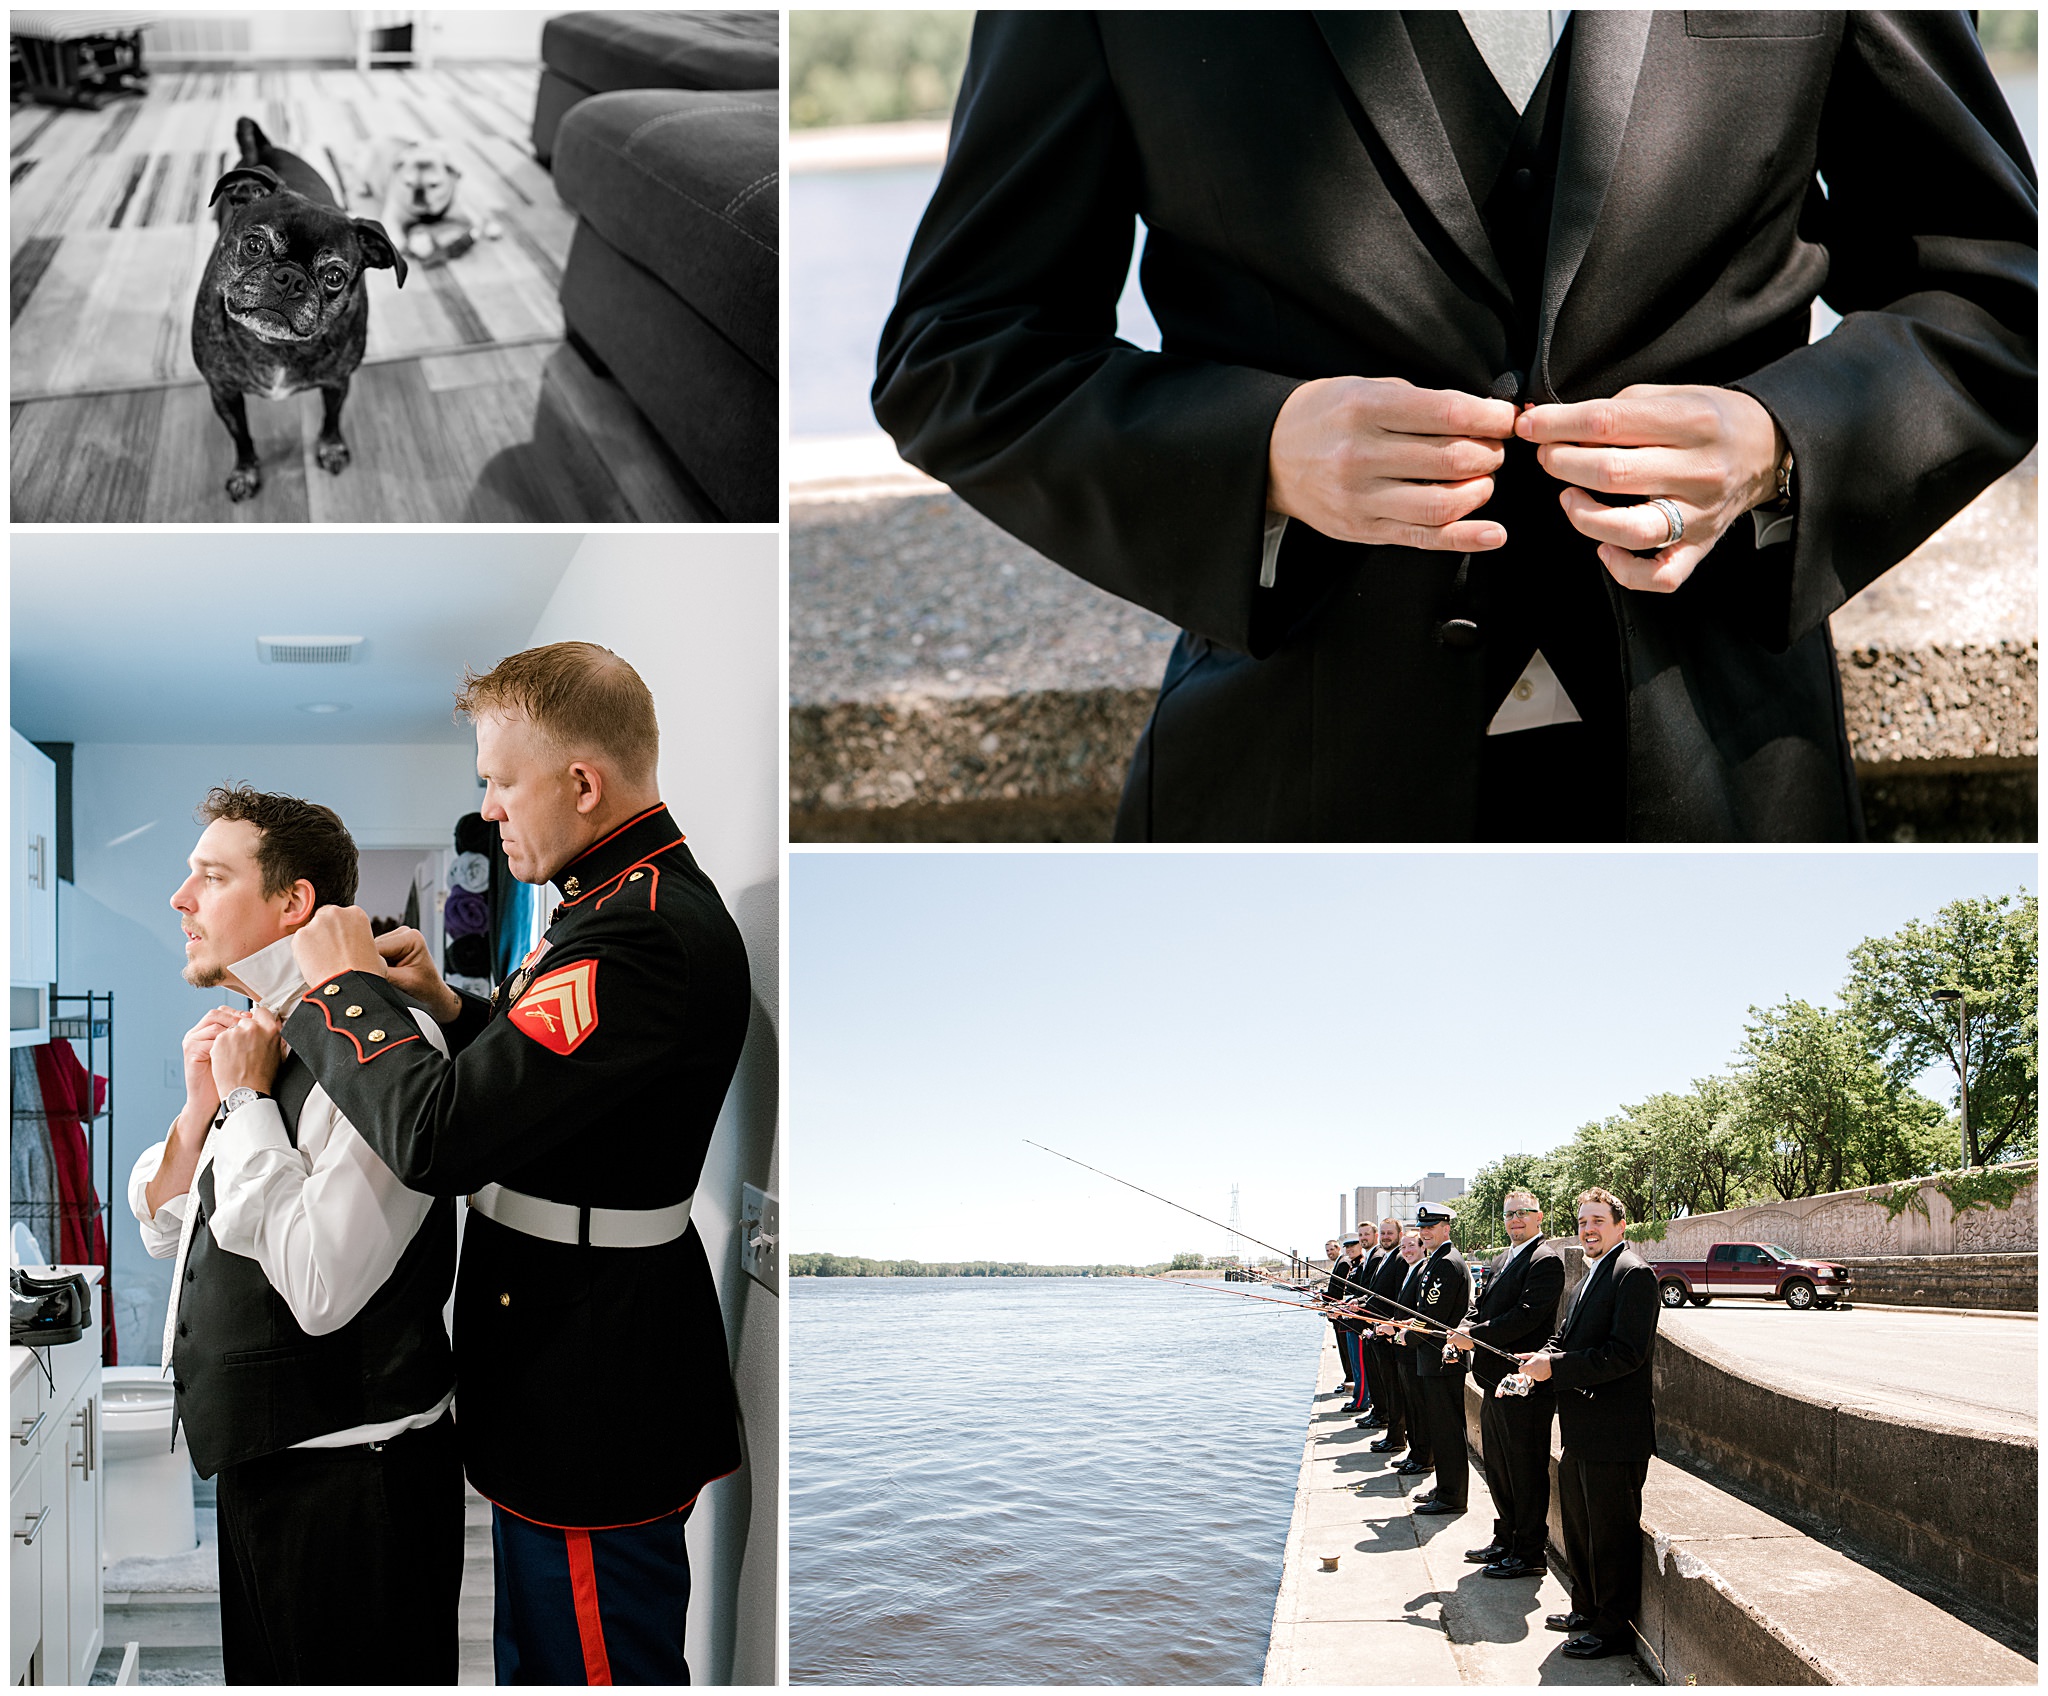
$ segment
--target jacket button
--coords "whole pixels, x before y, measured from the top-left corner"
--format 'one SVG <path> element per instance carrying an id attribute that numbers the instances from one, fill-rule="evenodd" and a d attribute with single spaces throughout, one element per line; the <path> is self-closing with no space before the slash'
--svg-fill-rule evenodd
<path id="1" fill-rule="evenodd" d="M 500 1294 L 499 1300 L 501 1306 L 509 1307 L 511 1300 L 509 1292 Z"/>
<path id="2" fill-rule="evenodd" d="M 189 1326 L 185 1321 L 180 1321 L 177 1330 L 177 1335 L 182 1336 L 189 1335 Z"/>
<path id="3" fill-rule="evenodd" d="M 1489 398 L 1513 402 L 1521 397 L 1526 380 L 1523 372 L 1516 370 L 1509 370 L 1496 375 L 1489 390 Z"/>
<path id="4" fill-rule="evenodd" d="M 372 1042 L 380 1042 L 385 1039 L 386 1033 L 380 1029 L 374 1029 L 368 1033 L 368 1039 Z"/>
<path id="5" fill-rule="evenodd" d="M 360 1005 L 351 1005 L 345 1009 L 345 1016 L 351 1018 L 359 1017 L 362 1013 L 362 1009 Z"/>
<path id="6" fill-rule="evenodd" d="M 323 989 L 322 993 L 329 996 L 335 995 L 338 991 L 339 987 L 337 983 L 330 983 Z"/>
<path id="7" fill-rule="evenodd" d="M 189 1283 L 196 1281 L 196 1270 L 188 1267 L 185 1277 L 185 1281 Z"/>
<path id="8" fill-rule="evenodd" d="M 1469 649 L 1479 642 L 1479 627 L 1469 619 L 1455 618 L 1446 621 L 1439 625 L 1436 632 L 1440 643 L 1456 649 Z"/>
<path id="9" fill-rule="evenodd" d="M 1533 183 L 1533 174 L 1530 168 L 1525 167 L 1514 170 L 1512 177 L 1513 185 L 1517 191 L 1527 192 Z"/>

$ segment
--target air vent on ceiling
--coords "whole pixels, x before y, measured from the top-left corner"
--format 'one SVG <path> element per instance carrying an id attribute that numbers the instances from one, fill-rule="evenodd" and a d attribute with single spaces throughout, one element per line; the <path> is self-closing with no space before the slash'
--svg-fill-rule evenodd
<path id="1" fill-rule="evenodd" d="M 289 636 L 258 636 L 259 661 L 265 664 L 318 665 L 343 665 L 357 662 L 365 638 L 357 636 L 322 635 L 293 635 Z"/>

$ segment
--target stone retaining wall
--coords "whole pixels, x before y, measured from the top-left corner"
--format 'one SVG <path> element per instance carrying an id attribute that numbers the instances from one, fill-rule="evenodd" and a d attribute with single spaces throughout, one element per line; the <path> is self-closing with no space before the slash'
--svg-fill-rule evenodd
<path id="1" fill-rule="evenodd" d="M 1853 1298 L 1858 1301 L 1903 1306 L 2038 1312 L 2038 1255 L 2030 1253 L 1931 1256 L 1837 1257 L 1853 1274 Z"/>
<path id="2" fill-rule="evenodd" d="M 1802 1257 L 1842 1258 L 1947 1255 L 2033 1254 L 2038 1251 L 2038 1187 L 2036 1162 L 2014 1164 L 2030 1178 L 2007 1209 L 1969 1208 L 1957 1214 L 1933 1177 L 1921 1181 L 1918 1203 L 1891 1211 L 1892 1185 L 1759 1204 L 1670 1221 L 1663 1241 L 1638 1246 L 1663 1259 L 1700 1260 L 1716 1242 L 1772 1242 Z"/>

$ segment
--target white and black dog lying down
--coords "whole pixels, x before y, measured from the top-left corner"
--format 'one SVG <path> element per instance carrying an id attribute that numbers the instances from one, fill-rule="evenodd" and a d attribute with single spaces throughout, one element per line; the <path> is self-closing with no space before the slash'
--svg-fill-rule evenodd
<path id="1" fill-rule="evenodd" d="M 201 280 L 192 327 L 193 357 L 235 446 L 236 462 L 224 485 L 231 501 L 248 500 L 261 488 L 261 470 L 247 423 L 245 395 L 277 399 L 314 387 L 321 390 L 325 407 L 316 456 L 322 469 L 338 475 L 351 460 L 341 429 L 341 411 L 366 345 L 369 312 L 365 278 L 370 269 L 393 269 L 402 287 L 408 263 L 380 222 L 347 215 L 320 174 L 302 158 L 271 143 L 254 121 L 244 116 L 235 127 L 241 162 L 218 180 L 211 197 L 220 233 Z"/>

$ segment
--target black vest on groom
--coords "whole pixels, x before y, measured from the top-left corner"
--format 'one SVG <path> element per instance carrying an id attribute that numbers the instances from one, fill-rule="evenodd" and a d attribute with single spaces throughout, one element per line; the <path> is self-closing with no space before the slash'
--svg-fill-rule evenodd
<path id="1" fill-rule="evenodd" d="M 339 1330 L 317 1338 L 304 1333 L 256 1260 L 221 1250 L 208 1228 L 216 1206 L 213 1170 L 209 1164 L 193 1188 L 199 1214 L 193 1222 L 172 1358 L 178 1411 L 200 1477 L 334 1431 L 413 1416 L 437 1404 L 454 1386 L 453 1357 L 441 1315 L 452 1288 L 455 1258 L 452 1199 L 437 1199 L 391 1275 L 358 1315 Z M 316 1080 L 297 1056 L 288 1056 L 273 1086 L 289 1140 L 297 1147 L 297 1121 Z"/>

